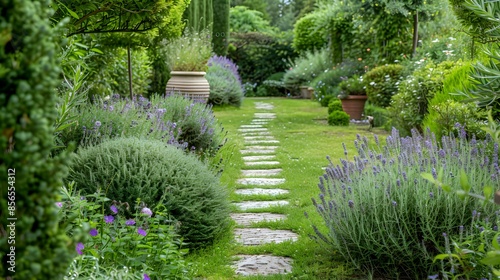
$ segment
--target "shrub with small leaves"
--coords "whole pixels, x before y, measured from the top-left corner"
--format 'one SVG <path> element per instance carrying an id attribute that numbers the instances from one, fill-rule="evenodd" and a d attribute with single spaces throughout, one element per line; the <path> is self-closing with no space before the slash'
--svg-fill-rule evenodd
<path id="1" fill-rule="evenodd" d="M 243 92 L 243 86 L 241 83 L 241 79 L 238 73 L 238 67 L 228 58 L 220 56 L 214 56 L 209 59 L 206 77 L 210 85 L 210 95 L 208 101 L 208 103 L 215 105 L 230 105 L 239 107 L 241 105 L 244 93 Z"/>
<path id="2" fill-rule="evenodd" d="M 388 107 L 390 104 L 392 96 L 398 92 L 398 86 L 402 80 L 402 76 L 403 66 L 395 64 L 391 64 L 387 65 L 376 67 L 364 74 L 363 79 L 366 86 L 366 93 L 368 97 L 368 101 L 374 105 L 381 107 Z"/>
<path id="3" fill-rule="evenodd" d="M 336 98 L 332 99 L 331 99 L 328 105 L 328 114 L 330 115 L 332 112 L 337 111 L 343 111 L 342 104 L 340 100 Z"/>
<path id="4" fill-rule="evenodd" d="M 70 167 L 70 174 L 68 179 L 76 182 L 79 191 L 86 195 L 94 193 L 100 189 L 108 197 L 133 205 L 139 199 L 147 205 L 153 208 L 160 202 L 166 207 L 169 214 L 180 223 L 180 234 L 191 247 L 203 245 L 212 242 L 217 235 L 225 230 L 228 221 L 229 209 L 226 190 L 220 184 L 219 180 L 209 168 L 195 156 L 191 154 L 186 154 L 181 150 L 157 140 L 143 140 L 136 138 L 117 138 L 97 145 L 81 149 L 74 157 L 74 161 Z"/>
<path id="5" fill-rule="evenodd" d="M 328 115 L 328 124 L 334 126 L 338 125 L 339 126 L 348 126 L 350 121 L 350 117 L 346 112 L 342 111 L 334 111 Z"/>
<path id="6" fill-rule="evenodd" d="M 492 153 L 490 141 L 467 140 L 466 131 L 460 128 L 459 138 L 445 136 L 439 144 L 431 133 L 423 136 L 413 129 L 411 137 L 401 137 L 395 128 L 386 140 L 386 145 L 382 146 L 376 135 L 373 143 L 369 143 L 367 138 L 356 137 L 355 143 L 357 155 L 349 157 L 348 150 L 344 152 L 346 157 L 340 160 L 340 165 L 329 164 L 318 185 L 320 190 L 319 199 L 313 199 L 313 204 L 325 223 L 327 230 L 323 231 L 316 225 L 312 226 L 316 233 L 314 239 L 329 247 L 333 253 L 340 255 L 357 267 L 367 269 L 381 275 L 385 279 L 392 278 L 425 279 L 433 271 L 433 257 L 444 247 L 443 232 L 451 236 L 460 235 L 459 226 L 469 227 L 473 225 L 473 211 L 481 212 L 492 221 L 493 207 L 469 198 L 452 195 L 445 192 L 449 187 L 460 183 L 462 169 L 474 180 L 474 184 L 469 190 L 474 193 L 481 192 L 484 186 L 493 186 L 500 184 L 500 171 L 498 159 L 498 144 Z M 430 177 L 443 182 L 440 189 L 420 175 L 424 172 L 430 173 Z"/>

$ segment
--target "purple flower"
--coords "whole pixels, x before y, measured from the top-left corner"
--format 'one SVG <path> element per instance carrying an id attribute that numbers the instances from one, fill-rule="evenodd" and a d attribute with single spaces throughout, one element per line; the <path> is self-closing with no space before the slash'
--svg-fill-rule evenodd
<path id="1" fill-rule="evenodd" d="M 95 128 L 99 128 L 101 126 L 101 122 L 100 121 L 96 121 L 94 125 Z"/>
<path id="2" fill-rule="evenodd" d="M 110 215 L 108 216 L 104 216 L 104 221 L 107 223 L 113 223 L 114 219 L 114 217 Z"/>
<path id="3" fill-rule="evenodd" d="M 135 220 L 131 219 L 128 220 L 124 223 L 128 226 L 136 225 L 134 224 L 136 223 Z"/>
<path id="4" fill-rule="evenodd" d="M 118 212 L 118 210 L 116 206 L 114 205 L 113 204 L 110 208 L 111 211 L 115 214 L 119 213 Z"/>
<path id="5" fill-rule="evenodd" d="M 83 251 L 84 247 L 83 243 L 79 242 L 78 244 L 77 242 L 76 249 L 77 253 L 80 255 L 82 255 L 83 254 L 82 249 Z"/>
<path id="6" fill-rule="evenodd" d="M 392 201 L 392 205 L 395 206 L 397 206 L 397 202 L 396 201 Z"/>
<path id="7" fill-rule="evenodd" d="M 64 205 L 63 204 L 62 202 L 55 202 L 55 205 L 60 208 Z"/>
<path id="8" fill-rule="evenodd" d="M 140 227 L 139 227 L 137 231 L 138 233 L 139 234 L 143 236 L 147 236 L 145 235 L 147 234 L 145 230 Z"/>
<path id="9" fill-rule="evenodd" d="M 434 196 L 433 192 L 430 192 L 429 194 L 430 198 L 434 198 Z"/>
<path id="10" fill-rule="evenodd" d="M 351 200 L 349 200 L 348 203 L 349 207 L 352 208 L 354 207 L 354 202 Z"/>
<path id="11" fill-rule="evenodd" d="M 92 228 L 89 233 L 91 236 L 97 236 L 98 234 L 98 233 L 97 229 L 93 228 Z"/>
<path id="12" fill-rule="evenodd" d="M 83 196 L 81 196 L 80 198 L 81 200 L 85 200 L 87 199 Z"/>
<path id="13" fill-rule="evenodd" d="M 113 111 L 114 109 L 114 107 L 115 106 L 111 105 L 108 107 L 109 111 Z"/>
<path id="14" fill-rule="evenodd" d="M 148 274 L 143 274 L 143 280 L 150 280 L 150 278 Z"/>
<path id="15" fill-rule="evenodd" d="M 440 274 L 434 274 L 436 275 L 432 275 L 428 276 L 428 280 L 429 279 L 433 280 L 438 279 L 439 275 Z"/>
<path id="16" fill-rule="evenodd" d="M 145 207 L 141 210 L 141 213 L 146 215 L 150 217 L 151 217 L 153 213 L 152 212 L 149 208 Z"/>

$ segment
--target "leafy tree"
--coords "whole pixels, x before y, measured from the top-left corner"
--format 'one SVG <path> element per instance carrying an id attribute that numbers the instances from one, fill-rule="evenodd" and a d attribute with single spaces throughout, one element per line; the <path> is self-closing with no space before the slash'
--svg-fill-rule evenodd
<path id="1" fill-rule="evenodd" d="M 267 11 L 269 5 L 269 1 L 261 0 L 232 0 L 230 4 L 232 8 L 238 6 L 244 6 L 248 8 L 250 10 L 254 10 L 260 12 L 262 17 L 266 20 L 270 20 L 270 17 Z"/>
<path id="2" fill-rule="evenodd" d="M 255 10 L 251 10 L 244 6 L 238 6 L 230 8 L 230 31 L 239 33 L 252 32 L 271 33 L 274 31 L 270 25 L 269 21 L 265 20 L 261 12 Z"/>
<path id="3" fill-rule="evenodd" d="M 53 127 L 57 117 L 55 88 L 60 84 L 59 78 L 60 69 L 57 65 L 56 52 L 57 46 L 53 29 L 49 21 L 50 15 L 50 0 L 33 1 L 23 0 L 0 0 L 2 11 L 0 18 L 0 149 L 3 154 L 0 160 L 0 177 L 2 188 L 0 199 L 1 214 L 0 235 L 0 249 L 2 257 L 2 266 L 0 266 L 0 278 L 31 279 L 62 279 L 72 258 L 71 242 L 65 234 L 64 229 L 58 228 L 59 219 L 55 204 L 58 198 L 58 191 L 67 172 L 67 160 L 61 156 L 49 157 L 54 144 Z"/>

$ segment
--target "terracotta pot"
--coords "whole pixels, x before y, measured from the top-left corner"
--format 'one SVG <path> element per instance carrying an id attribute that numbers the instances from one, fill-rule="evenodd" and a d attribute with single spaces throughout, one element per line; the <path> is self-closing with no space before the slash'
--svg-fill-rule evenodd
<path id="1" fill-rule="evenodd" d="M 350 116 L 350 119 L 354 119 L 359 120 L 363 117 L 362 116 L 364 110 L 364 106 L 367 99 L 367 95 L 350 95 L 346 97 L 348 98 L 341 99 L 342 107 L 345 112 Z"/>
<path id="2" fill-rule="evenodd" d="M 169 93 L 179 94 L 192 99 L 197 102 L 207 103 L 209 97 L 210 91 L 210 87 L 208 82 L 205 76 L 205 72 L 176 71 L 175 71 L 170 72 L 171 77 L 167 83 L 166 92 Z"/>

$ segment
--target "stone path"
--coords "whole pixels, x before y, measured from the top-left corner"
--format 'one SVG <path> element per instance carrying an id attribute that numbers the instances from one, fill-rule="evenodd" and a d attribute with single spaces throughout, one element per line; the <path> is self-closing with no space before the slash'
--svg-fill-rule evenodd
<path id="1" fill-rule="evenodd" d="M 268 197 L 268 200 L 258 201 L 244 201 L 232 204 L 245 213 L 232 213 L 231 216 L 238 226 L 234 231 L 236 241 L 244 246 L 256 246 L 269 243 L 295 242 L 299 236 L 290 230 L 276 230 L 254 226 L 255 223 L 280 221 L 286 219 L 285 215 L 267 212 L 261 213 L 252 213 L 253 210 L 275 207 L 284 207 L 290 203 L 286 200 L 277 200 L 273 198 L 278 195 L 282 197 L 290 192 L 286 189 L 278 188 L 287 180 L 278 177 L 282 171 L 276 156 L 276 151 L 279 147 L 279 141 L 274 138 L 267 128 L 269 122 L 276 118 L 276 114 L 271 111 L 275 108 L 272 104 L 261 102 L 256 102 L 256 108 L 259 112 L 255 113 L 254 118 L 250 124 L 241 125 L 238 131 L 244 136 L 245 147 L 241 152 L 245 167 L 241 174 L 241 178 L 237 180 L 238 188 L 235 193 L 243 197 L 254 195 Z M 268 255 L 235 255 L 238 260 L 233 263 L 237 274 L 246 276 L 257 275 L 286 274 L 292 271 L 292 258 Z"/>

